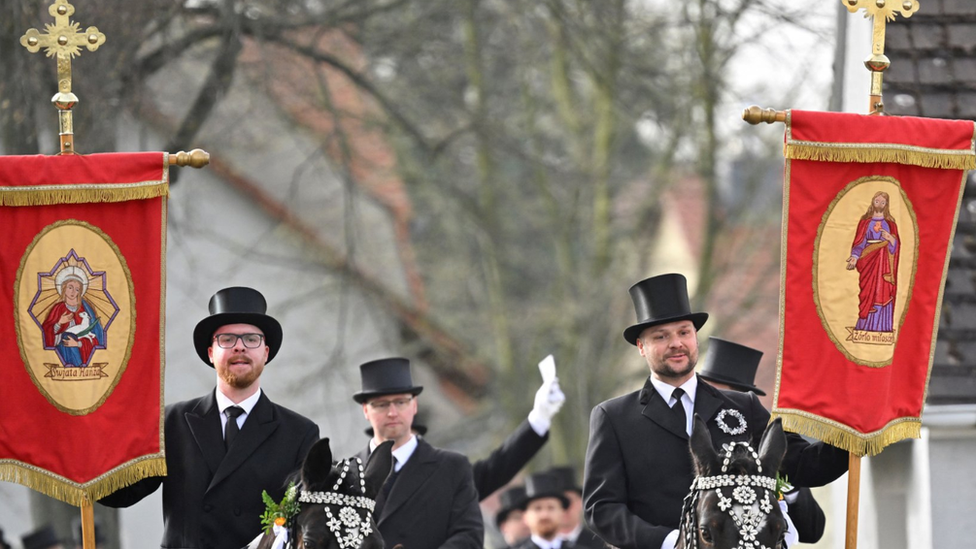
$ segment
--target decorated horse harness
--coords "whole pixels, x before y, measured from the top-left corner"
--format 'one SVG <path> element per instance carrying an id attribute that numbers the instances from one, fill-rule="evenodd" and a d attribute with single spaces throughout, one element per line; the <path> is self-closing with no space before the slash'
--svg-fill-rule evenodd
<path id="1" fill-rule="evenodd" d="M 364 467 L 360 457 L 340 461 L 343 467 L 338 479 L 330 491 L 297 490 L 297 502 L 295 501 L 296 489 L 290 485 L 282 504 L 274 504 L 265 494 L 268 507 L 264 519 L 267 533 L 273 533 L 275 537 L 272 549 L 290 549 L 295 546 L 294 536 L 290 534 L 295 526 L 294 519 L 301 511 L 301 504 L 324 504 L 324 512 L 328 520 L 326 524 L 337 542 L 340 549 L 354 549 L 360 547 L 365 539 L 373 532 L 372 517 L 376 501 L 366 496 L 366 489 Z M 353 459 L 358 469 L 360 495 L 352 495 L 339 492 L 349 473 Z M 332 510 L 337 507 L 337 515 Z"/>
<path id="2" fill-rule="evenodd" d="M 747 442 L 740 441 L 722 445 L 725 453 L 721 469 L 722 474 L 710 476 L 698 476 L 693 480 L 688 494 L 684 499 L 679 531 L 683 533 L 685 549 L 698 549 L 697 526 L 698 522 L 697 509 L 701 493 L 715 489 L 719 499 L 718 508 L 730 516 L 739 531 L 739 542 L 736 549 L 773 549 L 760 543 L 756 538 L 777 502 L 778 482 L 776 478 L 762 475 L 762 465 L 757 451 Z M 745 474 L 741 475 L 727 474 L 735 446 L 743 446 L 746 452 L 755 460 L 758 474 Z M 722 491 L 731 487 L 731 492 Z M 736 509 L 736 503 L 741 505 Z"/>

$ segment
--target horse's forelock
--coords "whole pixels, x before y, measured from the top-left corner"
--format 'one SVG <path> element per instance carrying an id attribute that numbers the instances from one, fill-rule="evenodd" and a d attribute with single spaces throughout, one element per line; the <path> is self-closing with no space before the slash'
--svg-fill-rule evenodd
<path id="1" fill-rule="evenodd" d="M 729 460 L 726 470 L 726 474 L 737 475 L 750 475 L 757 474 L 757 463 L 756 459 L 746 446 L 738 445 L 733 448 L 732 455 Z"/>

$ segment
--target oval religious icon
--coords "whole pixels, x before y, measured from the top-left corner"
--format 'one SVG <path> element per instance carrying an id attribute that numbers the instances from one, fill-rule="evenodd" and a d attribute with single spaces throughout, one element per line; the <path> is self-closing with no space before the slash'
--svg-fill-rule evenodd
<path id="1" fill-rule="evenodd" d="M 130 273 L 119 250 L 107 235 L 96 227 L 82 221 L 66 220 L 45 227 L 26 250 L 15 283 L 15 310 L 18 345 L 29 374 L 41 393 L 59 410 L 74 415 L 84 415 L 98 408 L 109 395 L 126 367 L 134 334 L 134 299 Z"/>
<path id="2" fill-rule="evenodd" d="M 839 192 L 824 214 L 818 230 L 813 259 L 813 281 L 814 299 L 820 319 L 831 340 L 849 360 L 865 366 L 882 367 L 891 363 L 913 286 L 918 248 L 918 229 L 914 209 L 897 180 L 889 177 L 874 176 L 857 179 Z"/>

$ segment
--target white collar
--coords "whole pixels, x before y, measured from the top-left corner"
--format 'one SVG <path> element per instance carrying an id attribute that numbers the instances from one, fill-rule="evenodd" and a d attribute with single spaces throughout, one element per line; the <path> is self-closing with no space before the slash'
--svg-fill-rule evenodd
<path id="1" fill-rule="evenodd" d="M 400 447 L 392 451 L 392 455 L 396 459 L 394 469 L 398 473 L 410 458 L 417 448 L 419 443 L 417 436 L 412 433 L 410 439 Z M 369 443 L 369 450 L 371 454 L 378 445 L 375 438 L 372 438 Z"/>
<path id="2" fill-rule="evenodd" d="M 672 405 L 671 398 L 675 387 L 657 379 L 651 374 L 650 380 L 655 389 L 669 407 Z M 698 380 L 696 373 L 683 384 L 680 387 L 688 398 L 691 404 L 693 410 L 697 392 Z"/>
<path id="3" fill-rule="evenodd" d="M 576 543 L 583 530 L 583 524 L 581 521 L 573 530 L 569 532 L 564 534 L 560 534 L 561 538 L 568 541 L 572 543 Z"/>
<path id="4" fill-rule="evenodd" d="M 244 416 L 249 415 L 260 398 L 262 393 L 260 387 L 254 394 L 239 403 L 235 403 L 232 401 L 218 389 L 215 390 L 217 403 L 219 411 L 223 414 L 228 407 L 235 406 L 241 407 L 244 411 Z"/>
<path id="5" fill-rule="evenodd" d="M 531 534 L 530 538 L 533 543 L 541 549 L 561 549 L 562 539 L 558 535 L 552 540 L 546 540 L 535 534 Z"/>

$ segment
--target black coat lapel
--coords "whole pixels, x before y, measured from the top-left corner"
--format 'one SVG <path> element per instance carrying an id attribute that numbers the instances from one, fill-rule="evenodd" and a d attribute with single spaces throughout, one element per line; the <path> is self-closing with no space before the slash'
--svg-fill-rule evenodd
<path id="1" fill-rule="evenodd" d="M 276 417 L 274 407 L 263 391 L 261 396 L 249 415 L 248 415 L 240 432 L 218 468 L 209 486 L 208 491 L 231 474 L 268 439 L 279 426 L 280 420 Z"/>
<path id="2" fill-rule="evenodd" d="M 211 393 L 209 397 L 200 398 L 198 405 L 183 415 L 189 429 L 209 469 L 211 477 L 216 473 L 224 457 L 225 451 L 218 408 L 216 402 L 215 393 Z"/>
<path id="3" fill-rule="evenodd" d="M 644 405 L 641 414 L 646 417 L 671 433 L 685 440 L 689 439 L 686 429 L 686 425 L 682 425 L 675 416 L 665 400 L 661 397 L 648 378 L 640 394 L 640 401 Z"/>
<path id="4" fill-rule="evenodd" d="M 418 439 L 418 446 L 407 462 L 402 468 L 383 507 L 380 522 L 397 510 L 436 472 L 438 460 L 432 447 L 422 439 Z"/>
<path id="5" fill-rule="evenodd" d="M 699 416 L 708 424 L 716 415 L 721 407 L 732 407 L 730 403 L 723 397 L 719 391 L 699 378 L 694 409 L 694 413 Z"/>

